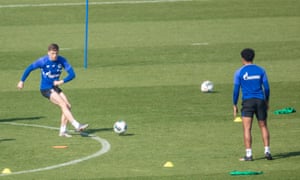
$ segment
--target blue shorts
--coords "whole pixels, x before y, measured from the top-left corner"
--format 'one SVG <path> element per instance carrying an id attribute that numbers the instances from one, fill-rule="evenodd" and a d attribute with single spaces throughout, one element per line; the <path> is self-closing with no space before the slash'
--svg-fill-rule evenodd
<path id="1" fill-rule="evenodd" d="M 242 102 L 242 107 L 241 112 L 243 117 L 249 117 L 253 118 L 254 114 L 256 115 L 257 120 L 266 120 L 267 118 L 267 104 L 265 100 L 259 99 L 247 99 Z"/>
<path id="2" fill-rule="evenodd" d="M 58 86 L 56 86 L 50 89 L 48 89 L 40 90 L 41 94 L 48 99 L 50 99 L 50 96 L 53 91 L 57 92 L 58 94 L 62 92 L 62 88 L 61 90 Z"/>

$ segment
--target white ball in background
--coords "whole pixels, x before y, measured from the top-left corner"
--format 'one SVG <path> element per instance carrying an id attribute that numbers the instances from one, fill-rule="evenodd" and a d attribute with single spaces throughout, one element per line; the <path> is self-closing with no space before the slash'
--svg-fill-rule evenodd
<path id="1" fill-rule="evenodd" d="M 200 88 L 202 92 L 212 92 L 214 87 L 214 86 L 213 82 L 212 82 L 208 80 L 207 80 L 202 83 Z"/>

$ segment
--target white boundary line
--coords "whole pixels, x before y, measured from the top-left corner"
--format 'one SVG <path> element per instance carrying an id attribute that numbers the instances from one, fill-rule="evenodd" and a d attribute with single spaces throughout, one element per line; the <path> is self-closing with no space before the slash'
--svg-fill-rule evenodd
<path id="1" fill-rule="evenodd" d="M 142 0 L 138 1 L 136 0 L 134 1 L 115 1 L 97 2 L 89 2 L 89 5 L 103 5 L 122 4 L 137 4 L 154 3 L 173 2 L 179 2 L 192 1 L 194 0 Z M 18 4 L 4 5 L 0 5 L 0 8 L 16 8 L 33 7 L 46 7 L 65 6 L 82 6 L 87 4 L 85 3 L 48 3 L 44 4 Z M 207 0 L 203 0 L 201 1 L 205 1 Z"/>
<path id="2" fill-rule="evenodd" d="M 193 46 L 205 46 L 209 44 L 206 42 L 200 42 L 198 43 L 192 43 Z"/>
<path id="3" fill-rule="evenodd" d="M 100 150 L 93 154 L 85 157 L 67 162 L 60 164 L 55 165 L 41 168 L 36 169 L 13 172 L 9 174 L 0 174 L 0 176 L 14 175 L 19 174 L 30 173 L 42 171 L 50 170 L 58 168 L 75 164 L 97 157 L 106 153 L 110 150 L 110 145 L 108 141 L 104 139 L 97 136 L 88 136 L 90 137 L 98 142 L 102 145 L 102 148 Z M 40 125 L 32 124 L 15 123 L 9 122 L 3 122 L 2 124 L 14 125 L 18 126 L 22 126 L 35 127 L 49 129 L 54 130 L 58 130 L 59 128 L 52 127 Z"/>

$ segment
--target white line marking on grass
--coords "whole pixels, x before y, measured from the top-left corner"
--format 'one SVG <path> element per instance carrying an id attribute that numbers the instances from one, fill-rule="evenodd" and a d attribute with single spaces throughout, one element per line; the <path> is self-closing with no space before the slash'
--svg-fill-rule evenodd
<path id="1" fill-rule="evenodd" d="M 71 48 L 60 48 L 60 50 L 71 50 Z"/>
<path id="2" fill-rule="evenodd" d="M 193 46 L 201 46 L 208 45 L 208 43 L 206 42 L 201 42 L 199 43 L 192 43 Z"/>
<path id="3" fill-rule="evenodd" d="M 179 2 L 194 1 L 192 0 L 142 0 L 140 1 L 119 1 L 95 2 L 89 2 L 89 5 L 104 5 L 121 4 L 137 4 L 154 3 L 173 2 Z M 0 5 L 0 8 L 16 8 L 33 7 L 46 7 L 65 6 L 82 6 L 87 4 L 85 3 L 48 3 L 44 4 L 18 4 L 4 5 Z M 205 1 L 207 0 L 203 0 L 201 1 Z"/>
<path id="4" fill-rule="evenodd" d="M 110 145 L 108 141 L 104 139 L 97 136 L 88 136 L 90 137 L 98 142 L 102 145 L 102 148 L 100 150 L 93 154 L 85 157 L 67 162 L 60 164 L 55 165 L 41 168 L 36 169 L 13 172 L 9 174 L 0 174 L 0 176 L 14 175 L 17 174 L 31 173 L 36 172 L 50 170 L 58 168 L 75 164 L 100 156 L 106 153 L 110 150 Z M 59 128 L 52 127 L 40 125 L 32 124 L 15 123 L 9 122 L 3 122 L 3 124 L 7 124 L 11 125 L 22 126 L 35 127 L 49 129 L 54 130 L 58 130 Z"/>

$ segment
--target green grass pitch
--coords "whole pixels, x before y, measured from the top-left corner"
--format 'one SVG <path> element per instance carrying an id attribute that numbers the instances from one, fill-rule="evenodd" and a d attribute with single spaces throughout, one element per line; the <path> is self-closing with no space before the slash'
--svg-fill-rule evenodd
<path id="1" fill-rule="evenodd" d="M 249 179 L 300 179 L 300 145 L 299 141 L 300 125 L 299 112 L 287 115 L 273 115 L 274 110 L 292 106 L 299 111 L 300 87 L 300 35 L 300 0 L 200 0 L 148 1 L 98 0 L 90 1 L 89 14 L 89 32 L 88 69 L 83 68 L 85 8 L 83 0 L 1 0 L 0 5 L 0 103 L 0 171 L 8 167 L 12 172 L 25 172 L 20 174 L 1 175 L 0 179 L 158 179 L 166 180 L 215 179 L 236 179 L 242 177 L 231 177 L 228 172 L 235 170 L 263 171 L 262 175 L 243 177 Z M 255 120 L 253 126 L 253 162 L 238 162 L 239 158 L 244 155 L 241 123 L 233 123 L 232 110 L 232 82 L 234 71 L 241 66 L 239 52 L 248 46 L 256 50 L 255 63 L 265 67 L 270 78 L 271 94 L 269 117 L 269 126 L 271 134 L 271 151 L 275 160 L 267 161 L 263 159 L 263 147 L 258 126 Z M 104 147 L 92 138 L 75 135 L 71 138 L 58 138 L 58 129 L 60 118 L 60 110 L 41 96 L 39 90 L 39 71 L 33 72 L 25 83 L 25 88 L 21 91 L 17 90 L 16 86 L 23 71 L 29 63 L 46 53 L 47 45 L 53 42 L 58 43 L 62 48 L 60 54 L 68 58 L 75 69 L 77 78 L 62 87 L 69 97 L 75 117 L 81 122 L 91 124 L 87 132 L 108 142 L 110 146 L 108 152 L 87 160 L 53 169 L 35 172 L 29 171 L 83 159 L 96 153 Z M 112 124 L 119 119 L 124 119 L 128 125 L 127 135 L 119 136 L 112 131 Z M 199 86 L 204 79 L 214 81 L 215 89 L 213 93 L 200 93 Z M 162 166 L 170 160 L 175 166 L 168 169 Z M 67 145 L 67 149 L 53 149 L 54 145 Z"/>

